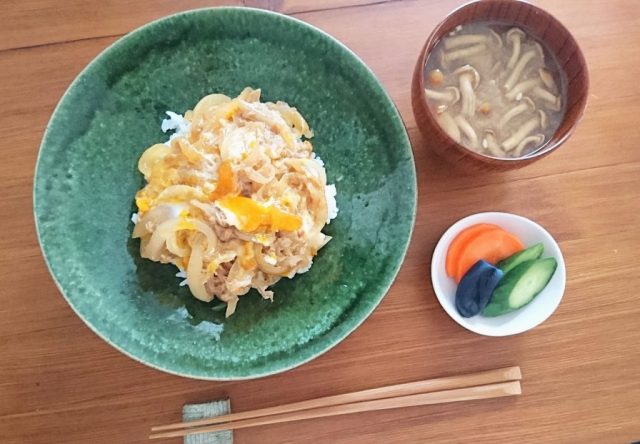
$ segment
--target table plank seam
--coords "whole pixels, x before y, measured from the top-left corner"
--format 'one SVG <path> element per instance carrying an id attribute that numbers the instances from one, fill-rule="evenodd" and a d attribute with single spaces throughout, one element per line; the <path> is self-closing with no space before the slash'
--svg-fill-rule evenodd
<path id="1" fill-rule="evenodd" d="M 269 7 L 254 6 L 246 0 L 242 1 L 244 7 L 254 7 L 280 13 L 287 16 L 296 17 L 303 15 L 331 11 L 339 11 L 351 9 L 357 9 L 377 6 L 386 4 L 406 2 L 408 0 L 375 0 L 367 3 L 346 5 L 326 8 L 320 8 L 305 10 L 295 11 L 288 13 L 279 11 L 275 8 Z M 68 40 L 53 41 L 49 42 L 32 45 L 28 45 L 5 48 L 0 49 L 0 55 L 7 52 L 45 47 L 62 44 L 94 40 L 106 38 L 119 38 L 138 28 L 136 27 L 127 32 L 114 34 L 98 35 Z M 166 16 L 156 17 L 155 21 Z M 192 9 L 187 9 L 179 12 L 185 12 Z"/>

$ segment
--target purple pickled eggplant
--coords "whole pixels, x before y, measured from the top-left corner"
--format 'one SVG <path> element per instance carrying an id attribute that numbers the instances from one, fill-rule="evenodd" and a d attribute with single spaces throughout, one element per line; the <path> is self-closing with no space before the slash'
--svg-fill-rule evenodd
<path id="1" fill-rule="evenodd" d="M 503 271 L 483 260 L 478 260 L 462 278 L 459 284 L 456 292 L 455 303 L 457 311 L 464 317 L 471 317 L 480 313 L 488 304 L 494 290 L 503 276 Z"/>

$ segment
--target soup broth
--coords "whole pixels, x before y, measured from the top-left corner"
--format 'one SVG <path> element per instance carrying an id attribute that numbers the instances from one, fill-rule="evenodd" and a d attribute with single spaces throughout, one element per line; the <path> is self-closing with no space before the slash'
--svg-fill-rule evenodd
<path id="1" fill-rule="evenodd" d="M 478 22 L 459 27 L 438 42 L 429 55 L 425 68 L 425 91 L 429 107 L 442 129 L 455 141 L 476 152 L 493 157 L 512 158 L 527 156 L 541 149 L 549 140 L 558 128 L 564 115 L 566 100 L 566 79 L 554 56 L 524 30 L 497 23 Z"/>

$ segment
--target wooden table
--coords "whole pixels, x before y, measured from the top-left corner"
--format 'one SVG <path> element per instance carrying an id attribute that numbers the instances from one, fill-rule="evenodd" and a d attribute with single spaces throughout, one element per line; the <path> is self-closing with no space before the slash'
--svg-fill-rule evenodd
<path id="1" fill-rule="evenodd" d="M 2 284 L 0 295 L 0 443 L 145 443 L 149 426 L 178 420 L 182 404 L 230 396 L 236 411 L 428 377 L 519 364 L 524 371 L 523 397 L 354 415 L 236 431 L 236 443 L 572 442 L 629 442 L 640 439 L 640 191 L 640 3 L 633 0 L 547 0 L 538 2 L 566 24 L 581 45 L 590 68 L 591 90 L 586 116 L 571 140 L 553 155 L 518 172 L 472 176 L 457 173 L 427 150 L 416 129 L 410 105 L 410 79 L 419 50 L 432 28 L 458 1 L 367 0 L 295 1 L 283 0 L 244 2 L 290 14 L 321 28 L 349 46 L 374 70 L 397 104 L 410 132 L 419 179 L 419 210 L 411 246 L 396 283 L 370 319 L 340 345 L 314 361 L 285 374 L 247 382 L 219 383 L 185 380 L 145 367 L 111 348 L 84 325 L 58 293 L 42 259 L 34 231 L 31 196 L 34 165 L 42 133 L 58 99 L 78 72 L 99 52 L 123 34 L 148 21 L 184 9 L 212 5 L 211 0 L 64 0 L 3 0 L 0 46 L 0 105 L 2 136 L 2 163 L 0 204 Z M 430 255 L 439 236 L 454 221 L 468 214 L 488 210 L 503 210 L 527 216 L 547 227 L 560 243 L 568 266 L 567 292 L 558 310 L 545 324 L 526 334 L 505 338 L 487 338 L 470 333 L 453 322 L 438 305 L 429 280 Z"/>

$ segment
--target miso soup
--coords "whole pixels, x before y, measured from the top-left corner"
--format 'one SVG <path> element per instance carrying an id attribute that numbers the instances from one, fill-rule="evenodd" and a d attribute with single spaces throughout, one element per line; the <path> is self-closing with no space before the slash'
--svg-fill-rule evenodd
<path id="1" fill-rule="evenodd" d="M 459 27 L 438 42 L 428 57 L 425 69 L 425 89 L 428 105 L 442 129 L 455 141 L 476 152 L 495 157 L 523 157 L 538 151 L 548 142 L 560 125 L 564 114 L 566 102 L 566 79 L 554 56 L 527 32 L 519 28 L 497 23 L 478 22 Z"/>

